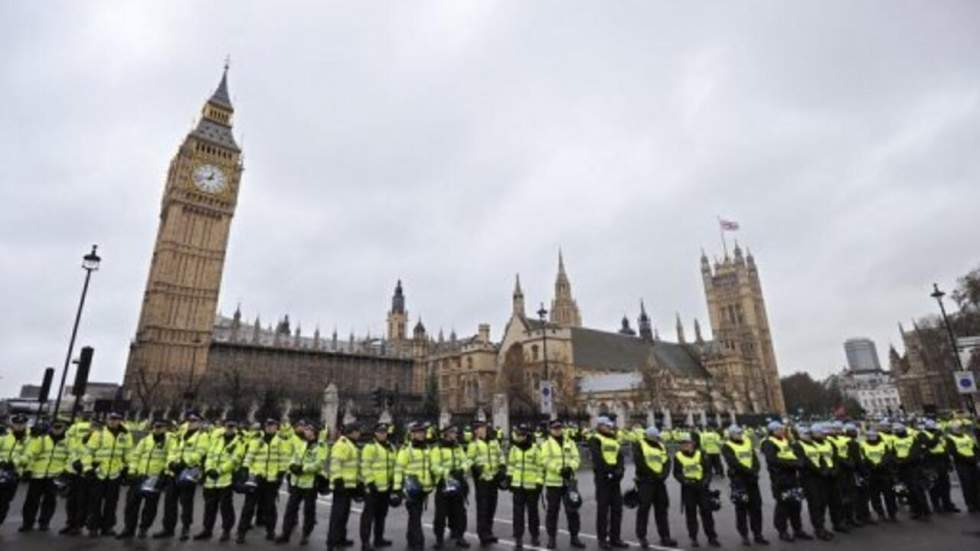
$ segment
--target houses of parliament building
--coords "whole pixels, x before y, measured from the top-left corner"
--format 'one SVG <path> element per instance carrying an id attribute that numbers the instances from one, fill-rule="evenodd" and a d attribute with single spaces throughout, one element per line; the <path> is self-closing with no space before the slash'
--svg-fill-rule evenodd
<path id="1" fill-rule="evenodd" d="M 706 340 L 696 319 L 690 340 L 678 316 L 675 341 L 660 339 L 641 303 L 634 330 L 628 318 L 612 330 L 585 327 L 560 253 L 553 297 L 546 317 L 528 316 L 519 278 L 513 284 L 511 315 L 499 340 L 492 339 L 490 324 L 480 324 L 471 336 L 431 334 L 420 320 L 410 320 L 401 280 L 394 287 L 385 336 L 370 337 L 306 334 L 286 316 L 264 326 L 260 319 L 245 320 L 238 308 L 230 318 L 216 313 L 228 239 L 242 177 L 241 151 L 232 133 L 234 109 L 229 98 L 227 66 L 217 88 L 205 103 L 195 128 L 188 134 L 170 162 L 163 191 L 158 229 L 136 331 L 131 343 L 123 386 L 136 409 L 162 409 L 182 401 L 200 406 L 227 404 L 243 407 L 269 396 L 304 404 L 315 404 L 329 384 L 336 385 L 341 401 L 369 410 L 379 390 L 393 405 L 411 411 L 421 407 L 425 393 L 436 389 L 442 409 L 465 416 L 481 409 L 488 413 L 495 395 L 503 394 L 533 409 L 546 369 L 555 389 L 555 408 L 562 414 L 580 413 L 595 405 L 589 400 L 678 411 L 697 409 L 739 413 L 785 412 L 759 274 L 753 257 L 736 245 L 733 256 L 712 263 L 702 252 L 701 267 L 712 338 Z"/>

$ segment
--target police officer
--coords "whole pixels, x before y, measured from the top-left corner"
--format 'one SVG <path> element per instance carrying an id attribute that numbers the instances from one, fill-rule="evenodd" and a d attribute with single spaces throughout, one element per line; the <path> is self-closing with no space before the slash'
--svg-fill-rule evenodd
<path id="1" fill-rule="evenodd" d="M 424 536 L 421 517 L 426 504 L 428 495 L 434 487 L 434 479 L 430 454 L 426 442 L 426 428 L 424 424 L 416 422 L 409 425 L 410 441 L 398 451 L 396 459 L 394 491 L 398 493 L 404 492 L 405 505 L 408 515 L 406 540 L 410 551 L 422 551 L 424 547 Z"/>
<path id="2" fill-rule="evenodd" d="M 562 423 L 554 419 L 549 426 L 549 434 L 540 446 L 541 459 L 544 470 L 546 513 L 545 525 L 548 536 L 547 549 L 555 549 L 558 526 L 558 518 L 563 498 L 569 484 L 574 484 L 575 476 L 581 461 L 577 444 L 565 432 Z M 586 547 L 578 536 L 580 529 L 580 518 L 578 510 L 565 505 L 565 514 L 572 547 L 580 549 Z"/>
<path id="3" fill-rule="evenodd" d="M 152 433 L 144 437 L 134 448 L 129 459 L 130 486 L 127 493 L 124 511 L 124 529 L 116 538 L 123 539 L 132 538 L 136 533 L 139 523 L 139 537 L 143 539 L 155 520 L 160 496 L 159 492 L 163 485 L 161 479 L 167 466 L 171 443 L 171 439 L 167 433 L 168 423 L 162 420 L 153 423 Z"/>
<path id="4" fill-rule="evenodd" d="M 203 463 L 210 444 L 207 432 L 201 429 L 201 419 L 196 413 L 191 413 L 186 416 L 186 427 L 175 434 L 172 442 L 169 459 L 169 474 L 165 498 L 162 530 L 152 535 L 154 539 L 173 538 L 178 518 L 178 507 L 180 511 L 181 531 L 180 540 L 185 542 L 190 536 L 190 528 L 193 518 L 193 512 L 197 483 L 201 480 L 204 467 Z"/>
<path id="5" fill-rule="evenodd" d="M 654 516 L 661 545 L 665 547 L 673 547 L 677 545 L 677 541 L 671 538 L 668 519 L 669 497 L 665 482 L 670 473 L 671 464 L 669 451 L 660 440 L 660 432 L 656 426 L 650 426 L 644 432 L 644 438 L 634 444 L 633 455 L 639 499 L 636 521 L 636 535 L 643 549 L 648 549 L 647 531 L 650 508 L 654 509 Z"/>
<path id="6" fill-rule="evenodd" d="M 867 431 L 865 441 L 861 443 L 862 461 L 861 465 L 862 473 L 867 482 L 869 500 L 880 520 L 886 520 L 890 522 L 896 522 L 897 503 L 892 480 L 892 470 L 894 463 L 894 454 L 891 448 L 880 436 L 877 430 L 873 428 Z"/>
<path id="7" fill-rule="evenodd" d="M 356 444 L 361 435 L 359 427 L 355 424 L 349 424 L 343 427 L 343 434 L 339 436 L 331 448 L 330 457 L 329 479 L 333 493 L 333 499 L 330 513 L 327 540 L 327 549 L 337 549 L 353 543 L 347 539 L 347 526 L 350 515 L 351 502 L 355 496 L 363 494 L 363 486 L 359 486 L 359 476 L 358 471 L 360 459 L 360 451 Z"/>
<path id="8" fill-rule="evenodd" d="M 828 509 L 829 491 L 833 469 L 832 459 L 827 459 L 833 455 L 833 448 L 823 437 L 822 427 L 816 424 L 812 430 L 806 427 L 799 427 L 798 432 L 800 439 L 793 445 L 798 456 L 804 457 L 804 467 L 801 472 L 804 492 L 806 499 L 811 524 L 818 539 L 826 541 L 833 539 L 833 534 L 826 530 L 825 523 Z M 814 434 L 820 434 L 820 442 L 813 438 Z"/>
<path id="9" fill-rule="evenodd" d="M 300 504 L 303 508 L 303 524 L 300 545 L 306 545 L 314 528 L 316 517 L 317 492 L 315 486 L 316 477 L 322 470 L 327 458 L 326 446 L 318 442 L 315 427 L 304 423 L 298 427 L 304 441 L 293 444 L 291 461 L 289 467 L 289 495 L 284 516 L 281 535 L 275 540 L 277 544 L 287 543 L 298 522 Z"/>
<path id="10" fill-rule="evenodd" d="M 542 467 L 539 447 L 532 441 L 527 425 L 520 425 L 512 431 L 512 442 L 507 459 L 507 465 L 510 490 L 512 494 L 515 549 L 523 549 L 523 537 L 525 530 L 525 515 L 532 546 L 540 547 L 540 523 L 537 504 L 540 497 L 543 485 Z"/>
<path id="11" fill-rule="evenodd" d="M 394 481 L 395 457 L 396 451 L 389 440 L 389 425 L 380 422 L 374 428 L 374 441 L 365 445 L 361 451 L 360 468 L 366 490 L 364 506 L 360 519 L 360 537 L 363 551 L 370 551 L 374 548 L 382 548 L 392 546 L 392 541 L 384 539 L 385 522 L 389 507 L 389 501 Z"/>
<path id="12" fill-rule="evenodd" d="M 221 433 L 212 433 L 205 463 L 205 473 L 203 493 L 204 501 L 204 512 L 201 532 L 195 535 L 194 540 L 209 540 L 212 536 L 219 509 L 222 520 L 222 534 L 218 540 L 222 542 L 228 541 L 235 523 L 232 485 L 234 473 L 241 467 L 245 455 L 246 445 L 244 438 L 237 430 L 238 424 L 234 419 L 225 419 Z"/>
<path id="13" fill-rule="evenodd" d="M 960 422 L 953 422 L 950 426 L 950 433 L 947 437 L 947 447 L 958 476 L 965 503 L 970 513 L 980 512 L 980 473 L 978 469 L 977 459 L 980 455 L 980 449 L 971 435 L 966 434 Z"/>
<path id="14" fill-rule="evenodd" d="M 127 457 L 133 446 L 132 436 L 122 425 L 122 416 L 117 413 L 110 413 L 105 427 L 93 433 L 86 442 L 88 468 L 94 472 L 95 479 L 91 488 L 90 510 L 87 524 L 90 536 L 115 536 L 116 512 L 121 484 L 128 474 Z"/>
<path id="15" fill-rule="evenodd" d="M 9 506 L 17 491 L 19 477 L 23 474 L 26 467 L 27 451 L 30 437 L 26 429 L 27 418 L 22 415 L 15 415 L 10 418 L 10 430 L 0 437 L 0 470 L 7 480 L 0 485 L 0 526 L 4 522 L 9 510 Z"/>
<path id="16" fill-rule="evenodd" d="M 66 432 L 69 450 L 68 476 L 69 488 L 65 506 L 66 512 L 66 522 L 59 534 L 74 536 L 80 534 L 87 520 L 89 491 L 91 479 L 85 475 L 86 471 L 84 459 L 87 455 L 86 442 L 97 424 L 90 420 L 89 412 L 82 412 L 82 417 L 72 425 Z"/>
<path id="17" fill-rule="evenodd" d="M 750 545 L 749 528 L 751 528 L 755 543 L 767 546 L 769 542 L 762 536 L 762 502 L 758 479 L 760 464 L 751 440 L 745 437 L 742 428 L 733 424 L 728 430 L 728 437 L 721 447 L 723 456 L 727 465 L 730 478 L 730 487 L 736 513 L 736 528 L 742 539 L 743 545 Z"/>
<path id="18" fill-rule="evenodd" d="M 458 441 L 458 429 L 454 426 L 448 426 L 443 431 L 441 441 L 431 449 L 433 471 L 436 477 L 435 512 L 433 523 L 435 542 L 432 548 L 441 549 L 443 545 L 444 533 L 447 523 L 449 528 L 451 537 L 459 548 L 468 548 L 469 545 L 464 536 L 466 528 L 466 496 L 467 490 L 465 474 L 469 467 L 466 453 Z"/>
<path id="19" fill-rule="evenodd" d="M 616 437 L 613 421 L 607 417 L 603 416 L 597 419 L 597 432 L 589 442 L 589 446 L 596 489 L 597 511 L 597 532 L 600 549 L 607 550 L 613 547 L 624 549 L 630 547 L 621 539 L 621 530 L 623 503 L 620 482 L 625 474 L 624 453 Z"/>
<path id="20" fill-rule="evenodd" d="M 938 513 L 957 513 L 961 511 L 951 502 L 951 487 L 949 473 L 953 468 L 947 448 L 947 440 L 934 420 L 928 418 L 924 424 L 925 431 L 921 432 L 919 437 L 922 441 L 926 454 L 925 463 L 927 468 L 933 473 L 934 481 L 929 490 L 929 497 L 934 511 Z"/>
<path id="21" fill-rule="evenodd" d="M 917 520 L 925 520 L 929 518 L 930 512 L 921 481 L 924 461 L 924 450 L 920 441 L 910 434 L 903 423 L 894 423 L 893 430 L 892 447 L 895 453 L 896 473 L 900 481 L 905 485 L 912 519 Z"/>
<path id="22" fill-rule="evenodd" d="M 501 465 L 502 461 L 500 444 L 484 422 L 478 421 L 473 424 L 474 440 L 468 445 L 468 453 L 472 476 L 474 482 L 476 498 L 476 532 L 481 544 L 486 545 L 495 543 L 499 540 L 493 534 L 493 521 L 496 509 L 498 496 L 498 476 L 501 472 Z"/>
<path id="23" fill-rule="evenodd" d="M 779 421 L 772 421 L 768 425 L 769 436 L 762 441 L 760 448 L 766 460 L 769 474 L 772 494 L 776 501 L 773 520 L 774 525 L 778 532 L 780 540 L 790 542 L 796 540 L 813 540 L 812 536 L 803 530 L 801 518 L 801 506 L 800 471 L 803 466 L 804 458 L 797 455 L 787 437 L 785 427 Z M 792 527 L 793 533 L 788 532 L 788 525 Z"/>
<path id="24" fill-rule="evenodd" d="M 689 536 L 693 547 L 698 547 L 698 514 L 709 543 L 712 547 L 721 547 L 714 526 L 713 511 L 711 505 L 710 487 L 711 469 L 706 456 L 701 450 L 696 448 L 692 438 L 688 436 L 683 436 L 680 441 L 680 450 L 674 455 L 673 476 L 681 484 L 681 498 Z"/>
<path id="25" fill-rule="evenodd" d="M 712 423 L 701 432 L 699 446 L 701 450 L 706 456 L 709 464 L 714 475 L 724 478 L 725 474 L 723 465 L 721 448 L 722 438 Z"/>
<path id="26" fill-rule="evenodd" d="M 237 529 L 236 542 L 244 544 L 247 532 L 251 529 L 251 520 L 255 515 L 256 507 L 261 512 L 259 521 L 266 531 L 266 539 L 272 542 L 275 538 L 275 529 L 277 518 L 276 501 L 281 483 L 290 458 L 287 454 L 290 446 L 278 433 L 279 422 L 271 418 L 266 420 L 263 426 L 264 432 L 249 443 L 242 463 L 246 475 L 255 477 L 256 485 L 254 492 L 246 495 Z"/>
<path id="27" fill-rule="evenodd" d="M 27 448 L 25 464 L 26 468 L 25 477 L 30 479 L 22 513 L 23 521 L 20 532 L 32 531 L 40 507 L 40 518 L 37 527 L 42 531 L 47 531 L 57 503 L 55 479 L 63 474 L 67 467 L 69 452 L 67 440 L 65 436 L 65 423 L 59 420 L 52 424 L 48 433 L 31 438 Z"/>
<path id="28" fill-rule="evenodd" d="M 834 445 L 836 453 L 836 479 L 837 491 L 840 501 L 840 522 L 842 526 L 858 526 L 862 523 L 858 521 L 860 508 L 858 490 L 856 485 L 857 467 L 860 461 L 860 448 L 857 438 L 858 433 L 856 425 L 852 423 L 847 423 L 840 426 L 840 430 L 835 424 L 832 430 L 835 434 L 830 438 Z"/>

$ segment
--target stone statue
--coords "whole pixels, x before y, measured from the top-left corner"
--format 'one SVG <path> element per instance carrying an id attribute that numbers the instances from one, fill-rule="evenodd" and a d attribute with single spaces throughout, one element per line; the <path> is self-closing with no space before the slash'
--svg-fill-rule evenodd
<path id="1" fill-rule="evenodd" d="M 439 426 L 440 430 L 445 428 L 449 426 L 452 418 L 450 413 L 447 407 L 443 406 L 439 416 Z"/>
<path id="2" fill-rule="evenodd" d="M 391 414 L 387 405 L 385 405 L 379 417 L 379 423 L 383 423 L 389 425 L 391 424 L 393 419 Z"/>
<path id="3" fill-rule="evenodd" d="M 494 394 L 493 401 L 493 424 L 495 428 L 499 428 L 503 430 L 504 434 L 509 434 L 509 407 L 507 395 L 502 393 Z"/>
<path id="4" fill-rule="evenodd" d="M 281 419 L 281 423 L 285 424 L 290 422 L 290 417 L 289 415 L 293 407 L 292 401 L 288 398 L 284 400 L 283 409 L 283 413 Z"/>
<path id="5" fill-rule="evenodd" d="M 258 402 L 253 401 L 250 405 L 248 409 L 246 418 L 249 424 L 254 424 L 256 421 L 256 414 L 259 408 Z"/>
<path id="6" fill-rule="evenodd" d="M 327 427 L 332 431 L 336 427 L 339 407 L 339 399 L 337 387 L 334 383 L 330 383 L 324 390 L 323 395 L 323 405 L 321 409 L 321 419 L 325 427 Z"/>
<path id="7" fill-rule="evenodd" d="M 356 410 L 355 405 L 352 399 L 348 399 L 344 409 L 345 410 L 343 419 L 342 421 L 344 425 L 347 425 L 356 422 Z"/>

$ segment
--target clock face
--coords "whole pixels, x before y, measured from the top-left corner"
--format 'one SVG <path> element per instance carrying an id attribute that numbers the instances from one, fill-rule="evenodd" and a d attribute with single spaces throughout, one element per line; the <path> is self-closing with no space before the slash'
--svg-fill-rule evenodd
<path id="1" fill-rule="evenodd" d="M 224 190 L 226 186 L 226 178 L 224 173 L 217 167 L 211 164 L 204 164 L 195 168 L 193 172 L 193 179 L 196 186 L 201 190 L 208 193 L 218 193 Z"/>

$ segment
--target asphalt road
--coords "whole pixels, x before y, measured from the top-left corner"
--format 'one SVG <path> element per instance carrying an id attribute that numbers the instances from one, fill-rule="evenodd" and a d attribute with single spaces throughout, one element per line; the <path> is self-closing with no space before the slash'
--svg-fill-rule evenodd
<path id="1" fill-rule="evenodd" d="M 877 549 L 890 551 L 976 549 L 980 546 L 980 514 L 934 515 L 932 520 L 926 523 L 907 520 L 907 512 L 901 512 L 899 524 L 871 526 L 840 535 L 832 542 L 800 542 L 789 544 L 777 541 L 772 524 L 772 502 L 763 470 L 764 534 L 773 543 L 766 549 L 803 551 L 812 549 L 857 550 Z M 142 550 L 213 549 L 245 548 L 264 551 L 298 548 L 296 535 L 287 547 L 264 541 L 262 529 L 252 529 L 247 544 L 240 546 L 234 543 L 202 542 L 170 540 L 131 540 L 123 543 L 114 539 L 58 536 L 56 532 L 63 524 L 63 502 L 59 501 L 58 509 L 50 532 L 21 534 L 16 532 L 21 520 L 20 510 L 27 487 L 21 486 L 6 522 L 0 529 L 0 551 L 72 551 L 132 549 Z M 727 481 L 716 479 L 712 486 L 723 490 L 723 509 L 715 514 L 716 527 L 724 548 L 742 548 L 735 526 L 733 506 L 727 500 Z M 582 471 L 579 477 L 579 486 L 585 501 L 582 510 L 582 538 L 590 549 L 597 549 L 595 533 L 595 503 L 593 496 L 591 473 Z M 502 539 L 490 551 L 506 551 L 513 548 L 511 495 L 502 491 L 496 517 L 495 534 Z M 671 533 L 683 550 L 689 548 L 683 515 L 680 511 L 679 486 L 670 479 L 671 502 L 670 515 Z M 385 536 L 395 542 L 394 551 L 404 549 L 405 519 L 404 507 L 389 512 Z M 318 523 L 308 548 L 324 549 L 330 502 L 329 496 L 320 498 L 317 511 Z M 635 534 L 635 510 L 624 511 L 623 537 L 637 549 Z M 471 496 L 468 518 L 468 538 L 476 551 L 475 514 Z M 431 523 L 434 510 L 431 496 L 424 518 L 427 545 L 433 541 Z M 348 529 L 349 536 L 356 539 L 359 508 L 356 503 Z M 559 549 L 570 549 L 562 515 L 560 519 Z M 965 510 L 958 487 L 953 487 L 953 501 Z M 195 509 L 195 523 L 199 524 L 203 506 L 199 497 Z M 656 543 L 656 529 L 651 517 L 650 522 L 651 543 Z M 285 501 L 285 493 L 279 503 L 280 523 Z M 242 497 L 236 496 L 236 514 L 240 509 Z M 544 542 L 544 506 L 540 510 Z M 159 527 L 162 503 L 154 530 Z M 810 531 L 805 509 L 804 526 Z M 120 498 L 119 519 L 121 519 L 123 502 Z M 195 534 L 199 526 L 193 526 L 191 531 Z M 668 548 L 652 546 L 660 551 Z M 705 546 L 703 534 L 700 542 Z"/>

